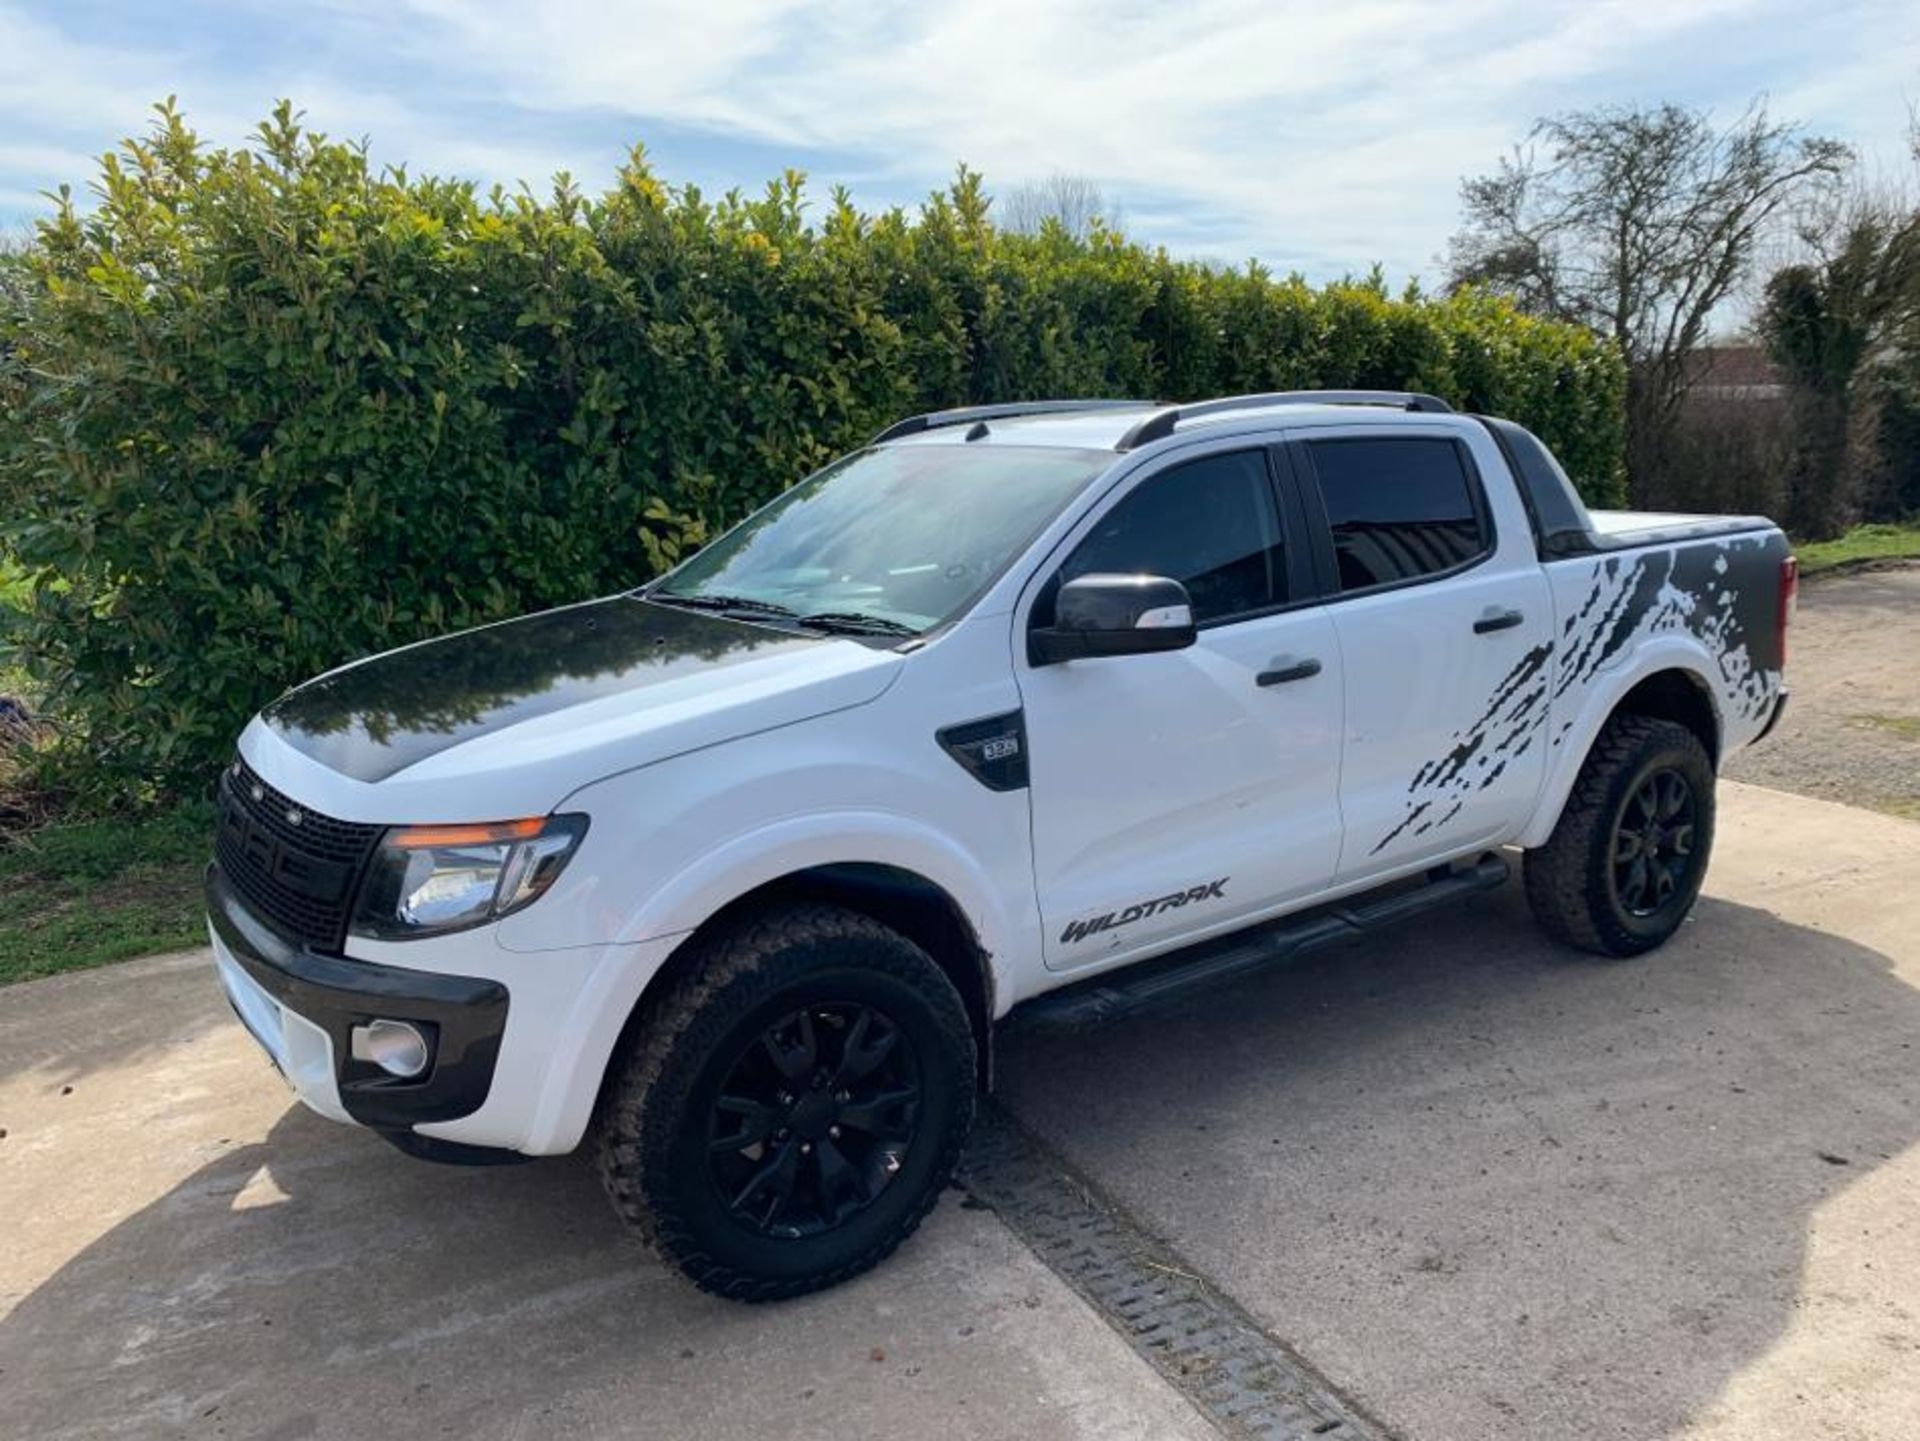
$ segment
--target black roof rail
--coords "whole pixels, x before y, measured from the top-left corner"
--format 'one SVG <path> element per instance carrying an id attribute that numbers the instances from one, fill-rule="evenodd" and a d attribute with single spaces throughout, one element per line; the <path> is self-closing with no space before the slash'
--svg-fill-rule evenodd
<path id="1" fill-rule="evenodd" d="M 1287 405 L 1339 405 L 1376 406 L 1423 413 L 1454 413 L 1450 405 L 1438 397 L 1420 392 L 1360 390 L 1301 390 L 1245 395 L 1170 406 L 1142 419 L 1123 435 L 1114 448 L 1122 452 L 1170 436 L 1179 422 L 1218 413 Z"/>
<path id="2" fill-rule="evenodd" d="M 909 417 L 893 424 L 875 436 L 869 444 L 877 445 L 920 432 L 975 422 L 1042 414 L 1151 407 L 1159 402 L 1142 399 L 1088 399 L 1001 403 L 948 409 Z"/>

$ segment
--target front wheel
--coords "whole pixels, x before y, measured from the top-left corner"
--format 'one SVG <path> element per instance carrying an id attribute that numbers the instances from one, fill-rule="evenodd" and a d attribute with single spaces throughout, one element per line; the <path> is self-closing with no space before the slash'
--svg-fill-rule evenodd
<path id="1" fill-rule="evenodd" d="M 1612 719 L 1593 745 L 1550 839 L 1525 857 L 1525 890 L 1535 918 L 1554 937 L 1586 950 L 1621 958 L 1644 953 L 1666 941 L 1685 919 L 1697 898 L 1711 851 L 1715 814 L 1714 771 L 1704 747 L 1690 730 L 1673 722 L 1629 715 Z"/>
<path id="2" fill-rule="evenodd" d="M 831 906 L 802 906 L 766 913 L 703 941 L 681 981 L 653 1008 L 613 1081 L 599 1121 L 600 1170 L 613 1206 L 657 1251 L 703 1289 L 750 1302 L 790 1297 L 835 1284 L 877 1264 L 918 1226 L 953 1173 L 972 1117 L 975 1053 L 964 1005 L 945 973 L 914 943 L 869 917 Z"/>

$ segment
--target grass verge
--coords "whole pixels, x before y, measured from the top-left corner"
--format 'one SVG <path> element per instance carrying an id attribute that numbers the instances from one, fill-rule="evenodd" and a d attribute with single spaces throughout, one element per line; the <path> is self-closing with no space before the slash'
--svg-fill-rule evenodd
<path id="1" fill-rule="evenodd" d="M 1879 713 L 1863 713 L 1850 716 L 1849 720 L 1858 725 L 1867 726 L 1906 741 L 1920 743 L 1920 717 Z"/>
<path id="2" fill-rule="evenodd" d="M 131 819 L 52 820 L 35 825 L 36 807 L 21 798 L 17 737 L 0 732 L 0 818 L 16 811 L 10 825 L 27 819 L 29 829 L 0 829 L 0 985 L 205 943 L 200 877 L 211 848 L 213 808 L 202 801 Z M 24 573 L 0 553 L 0 609 L 25 605 L 29 583 Z M 0 696 L 34 701 L 28 677 L 0 661 Z"/>
<path id="3" fill-rule="evenodd" d="M 205 935 L 200 888 L 201 873 L 209 853 L 213 821 L 211 806 L 197 803 L 142 819 L 54 822 L 17 837 L 0 838 L 0 985 L 201 944 Z"/>
<path id="4" fill-rule="evenodd" d="M 1811 575 L 1880 560 L 1920 559 L 1920 521 L 1895 524 L 1879 523 L 1857 526 L 1834 540 L 1798 543 L 1794 547 L 1802 575 Z"/>

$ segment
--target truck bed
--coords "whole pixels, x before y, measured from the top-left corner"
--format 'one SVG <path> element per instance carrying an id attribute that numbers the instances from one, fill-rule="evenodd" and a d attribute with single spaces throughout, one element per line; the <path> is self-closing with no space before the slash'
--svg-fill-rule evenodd
<path id="1" fill-rule="evenodd" d="M 1774 524 L 1764 517 L 1611 510 L 1588 510 L 1588 516 L 1595 550 L 1615 550 L 1772 529 Z"/>

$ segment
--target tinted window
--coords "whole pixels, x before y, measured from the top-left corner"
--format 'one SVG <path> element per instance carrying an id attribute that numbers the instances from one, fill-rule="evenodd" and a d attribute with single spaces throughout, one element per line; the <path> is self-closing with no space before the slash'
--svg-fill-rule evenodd
<path id="1" fill-rule="evenodd" d="M 1280 532 L 1264 454 L 1256 451 L 1214 456 L 1175 467 L 1144 482 L 1109 511 L 1061 569 L 1063 580 L 1090 573 L 1156 574 L 1180 581 L 1188 590 L 1198 622 L 1265 608 L 1286 597 Z"/>
<path id="2" fill-rule="evenodd" d="M 1343 592 L 1403 581 L 1451 569 L 1482 554 L 1489 541 L 1474 502 L 1472 484 L 1458 446 L 1448 439 L 1405 438 L 1312 441 L 1311 450 L 1333 537 Z"/>

